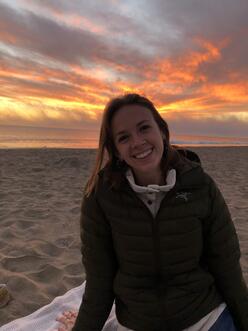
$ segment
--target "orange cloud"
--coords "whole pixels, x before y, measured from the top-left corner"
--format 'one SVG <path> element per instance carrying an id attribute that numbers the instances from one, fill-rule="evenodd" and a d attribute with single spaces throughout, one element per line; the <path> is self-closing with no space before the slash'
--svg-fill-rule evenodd
<path id="1" fill-rule="evenodd" d="M 3 97 L 9 97 L 1 103 L 0 108 L 1 118 L 10 116 L 10 109 L 14 109 L 15 116 L 28 120 L 37 121 L 42 118 L 60 119 L 66 122 L 67 118 L 79 119 L 82 113 L 89 120 L 95 120 L 100 117 L 105 104 L 113 96 L 124 93 L 135 92 L 144 94 L 152 99 L 160 112 L 170 118 L 178 117 L 180 113 L 192 119 L 222 116 L 232 116 L 235 111 L 230 111 L 228 103 L 235 105 L 248 105 L 248 84 L 240 79 L 238 73 L 230 72 L 230 80 L 237 80 L 235 84 L 231 81 L 225 84 L 210 82 L 207 71 L 202 72 L 200 69 L 202 65 L 219 63 L 222 59 L 222 49 L 228 44 L 229 40 L 225 39 L 221 42 L 215 43 L 196 37 L 197 50 L 189 50 L 172 58 L 155 58 L 151 63 L 147 63 L 144 70 L 140 70 L 140 62 L 137 66 L 131 63 L 121 64 L 110 59 L 98 58 L 96 53 L 93 67 L 85 67 L 75 64 L 59 68 L 58 64 L 55 68 L 40 64 L 30 61 L 23 62 L 19 61 L 11 62 L 11 59 L 1 67 L 0 75 Z M 241 121 L 246 121 L 245 110 L 240 110 L 238 117 Z"/>
<path id="2" fill-rule="evenodd" d="M 197 51 L 192 51 L 173 59 L 169 58 L 156 60 L 150 66 L 145 68 L 145 80 L 139 84 L 131 84 L 127 82 L 121 82 L 116 85 L 122 91 L 137 91 L 151 97 L 158 107 L 159 111 L 172 118 L 180 113 L 192 118 L 208 118 L 218 116 L 224 118 L 224 114 L 237 117 L 243 121 L 247 121 L 246 111 L 247 113 L 248 91 L 248 83 L 243 81 L 237 81 L 240 79 L 238 73 L 230 73 L 230 77 L 236 78 L 237 83 L 217 84 L 209 81 L 208 72 L 202 74 L 199 68 L 202 64 L 217 63 L 222 60 L 221 50 L 229 43 L 229 39 L 227 38 L 216 45 L 208 41 L 197 39 L 201 49 Z M 235 105 L 244 105 L 244 109 L 240 111 L 238 117 L 235 109 Z M 233 108 L 230 112 L 230 102 Z"/>
<path id="3" fill-rule="evenodd" d="M 248 101 L 248 83 L 246 82 L 238 82 L 236 83 L 216 84 L 208 85 L 202 88 L 202 92 L 205 93 L 210 93 L 213 97 L 217 97 L 223 101 L 224 102 L 234 102 L 238 104 L 247 103 Z"/>
<path id="4" fill-rule="evenodd" d="M 221 49 L 227 44 L 227 40 L 223 40 L 218 47 L 209 41 L 207 41 L 197 38 L 194 39 L 197 40 L 198 47 L 201 49 L 197 51 L 189 51 L 185 54 L 174 58 L 159 59 L 154 62 L 149 68 L 146 68 L 146 80 L 155 79 L 159 82 L 163 82 L 173 84 L 173 83 L 186 85 L 195 82 L 203 82 L 207 81 L 207 74 L 199 73 L 199 66 L 205 63 L 218 62 L 221 58 Z"/>

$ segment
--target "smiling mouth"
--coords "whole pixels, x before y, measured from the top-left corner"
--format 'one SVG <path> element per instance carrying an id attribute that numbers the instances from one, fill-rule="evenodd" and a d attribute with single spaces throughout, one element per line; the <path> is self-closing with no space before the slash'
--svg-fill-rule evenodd
<path id="1" fill-rule="evenodd" d="M 153 148 L 150 149 L 144 152 L 134 155 L 133 157 L 137 159 L 143 159 L 150 155 L 152 153 L 153 149 Z"/>

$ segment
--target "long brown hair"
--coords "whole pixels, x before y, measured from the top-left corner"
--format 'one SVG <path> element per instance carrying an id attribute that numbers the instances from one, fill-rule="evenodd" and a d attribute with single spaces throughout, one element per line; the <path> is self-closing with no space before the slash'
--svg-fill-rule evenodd
<path id="1" fill-rule="evenodd" d="M 104 167 L 106 171 L 108 179 L 113 187 L 118 187 L 119 184 L 127 167 L 126 162 L 120 162 L 117 157 L 117 153 L 111 129 L 111 125 L 113 117 L 119 109 L 125 106 L 134 104 L 142 106 L 150 110 L 156 122 L 164 136 L 164 153 L 161 162 L 161 166 L 165 175 L 169 167 L 170 162 L 174 156 L 175 150 L 170 144 L 170 135 L 168 126 L 166 122 L 161 116 L 151 101 L 147 98 L 138 94 L 126 94 L 110 100 L 106 106 L 104 112 L 101 126 L 99 142 L 95 165 L 92 173 L 86 185 L 85 192 L 86 196 L 90 195 L 96 187 L 98 182 L 98 175 L 100 170 Z"/>

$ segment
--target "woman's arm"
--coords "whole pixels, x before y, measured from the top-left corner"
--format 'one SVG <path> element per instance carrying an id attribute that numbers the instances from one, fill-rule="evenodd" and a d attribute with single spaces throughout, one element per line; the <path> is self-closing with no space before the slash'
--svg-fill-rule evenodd
<path id="1" fill-rule="evenodd" d="M 209 176 L 210 186 L 209 215 L 204 221 L 204 244 L 205 242 L 204 253 L 209 270 L 214 276 L 217 286 L 223 298 L 231 312 L 238 330 L 243 331 L 248 331 L 248 291 L 243 277 L 239 260 L 240 258 L 240 251 L 238 239 L 234 225 L 231 218 L 230 213 L 222 195 L 218 188 L 212 179 Z"/>
<path id="2" fill-rule="evenodd" d="M 112 243 L 111 228 L 102 211 L 95 196 L 93 194 L 89 197 L 84 199 L 82 206 L 81 217 L 82 258 L 86 273 L 86 284 L 85 291 L 76 321 L 72 331 L 101 331 L 108 317 L 112 307 L 114 299 L 113 286 L 113 282 L 117 267 L 116 259 Z"/>

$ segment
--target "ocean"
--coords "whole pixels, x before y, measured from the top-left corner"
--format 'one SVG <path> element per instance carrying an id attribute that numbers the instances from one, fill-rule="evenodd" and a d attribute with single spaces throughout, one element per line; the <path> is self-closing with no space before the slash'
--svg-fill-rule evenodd
<path id="1" fill-rule="evenodd" d="M 99 131 L 91 129 L 72 129 L 50 128 L 33 127 L 23 126 L 0 126 L 0 149 L 25 148 L 98 148 L 98 141 Z M 171 134 L 171 143 L 182 146 L 248 146 L 248 137 L 233 137 L 189 135 L 191 134 L 183 135 L 172 133 Z"/>

